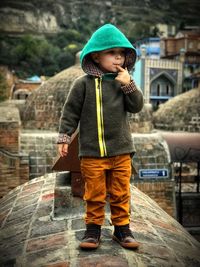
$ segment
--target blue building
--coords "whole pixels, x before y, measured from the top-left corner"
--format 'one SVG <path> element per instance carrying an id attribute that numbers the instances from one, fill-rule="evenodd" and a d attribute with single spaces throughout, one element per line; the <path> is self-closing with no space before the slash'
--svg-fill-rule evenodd
<path id="1" fill-rule="evenodd" d="M 135 69 L 132 74 L 135 81 L 139 88 L 143 91 L 146 103 L 151 103 L 154 109 L 157 109 L 158 106 L 173 97 L 182 92 L 183 68 L 183 64 L 181 61 L 175 60 L 158 59 L 150 57 L 148 53 L 153 53 L 153 51 L 157 51 L 159 50 L 149 48 L 144 45 L 141 45 L 140 50 L 140 56 L 137 62 L 136 61 Z"/>
<path id="2" fill-rule="evenodd" d="M 145 38 L 136 42 L 135 46 L 136 46 L 137 53 L 140 58 L 141 54 L 141 51 L 144 45 L 146 48 L 146 56 L 153 59 L 159 59 L 160 57 L 160 38 L 158 37 L 151 37 L 149 38 Z"/>

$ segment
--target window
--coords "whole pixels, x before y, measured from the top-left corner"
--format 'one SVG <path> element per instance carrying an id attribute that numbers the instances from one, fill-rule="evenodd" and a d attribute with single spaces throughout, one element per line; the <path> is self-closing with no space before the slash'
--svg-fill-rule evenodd
<path id="1" fill-rule="evenodd" d="M 169 95 L 169 85 L 166 85 L 166 95 Z"/>
<path id="2" fill-rule="evenodd" d="M 160 84 L 157 84 L 157 96 L 160 96 Z"/>
<path id="3" fill-rule="evenodd" d="M 191 49 L 193 48 L 193 42 L 189 42 L 189 47 L 188 45 L 189 49 Z"/>

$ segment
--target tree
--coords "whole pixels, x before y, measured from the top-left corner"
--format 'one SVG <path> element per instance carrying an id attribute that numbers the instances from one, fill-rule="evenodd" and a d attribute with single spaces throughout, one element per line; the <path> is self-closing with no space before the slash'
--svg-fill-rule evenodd
<path id="1" fill-rule="evenodd" d="M 3 73 L 0 73 L 0 102 L 5 100 L 7 99 L 7 95 L 8 85 L 7 85 L 5 77 L 1 74 Z"/>

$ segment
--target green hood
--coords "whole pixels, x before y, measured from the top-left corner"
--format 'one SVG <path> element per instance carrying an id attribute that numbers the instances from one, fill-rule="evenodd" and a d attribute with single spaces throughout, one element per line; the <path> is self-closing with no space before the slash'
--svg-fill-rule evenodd
<path id="1" fill-rule="evenodd" d="M 80 58 L 81 64 L 83 71 L 89 74 L 90 74 L 90 70 L 91 64 L 94 64 L 90 56 L 91 53 L 94 52 L 102 51 L 107 49 L 121 47 L 126 49 L 126 58 L 124 66 L 128 68 L 128 70 L 131 70 L 135 63 L 136 59 L 136 51 L 132 44 L 129 41 L 121 31 L 113 25 L 111 24 L 105 24 L 105 25 L 96 30 L 91 37 L 84 47 L 81 53 Z"/>

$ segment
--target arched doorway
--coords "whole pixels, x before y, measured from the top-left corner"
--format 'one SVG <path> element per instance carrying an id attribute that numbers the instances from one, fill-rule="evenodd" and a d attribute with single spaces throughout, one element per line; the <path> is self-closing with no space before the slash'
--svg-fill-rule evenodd
<path id="1" fill-rule="evenodd" d="M 167 73 L 163 72 L 153 78 L 150 84 L 150 100 L 152 104 L 154 109 L 157 109 L 160 104 L 163 103 L 169 99 L 174 96 L 175 82 Z"/>

